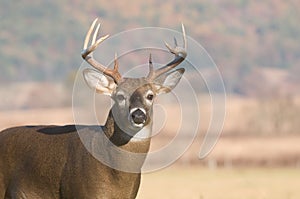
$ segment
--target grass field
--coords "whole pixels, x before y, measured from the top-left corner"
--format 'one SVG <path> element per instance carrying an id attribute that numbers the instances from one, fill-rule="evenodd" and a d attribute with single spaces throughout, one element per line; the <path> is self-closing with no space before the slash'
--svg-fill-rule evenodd
<path id="1" fill-rule="evenodd" d="M 151 199 L 155 198 L 172 199 L 300 199 L 300 169 L 292 168 L 251 168 L 229 169 L 220 169 L 212 170 L 201 167 L 177 167 L 170 167 L 160 171 L 143 175 L 140 189 L 138 195 L 137 199 Z"/>

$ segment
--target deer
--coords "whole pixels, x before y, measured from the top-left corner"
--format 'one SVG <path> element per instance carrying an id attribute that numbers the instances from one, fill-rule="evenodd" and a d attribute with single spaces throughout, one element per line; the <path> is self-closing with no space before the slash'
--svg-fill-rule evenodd
<path id="1" fill-rule="evenodd" d="M 151 56 L 149 56 L 149 72 L 146 77 L 134 78 L 122 77 L 118 69 L 118 59 L 114 58 L 114 68 L 110 69 L 93 58 L 93 53 L 100 44 L 110 36 L 106 35 L 99 38 L 99 33 L 100 22 L 95 18 L 86 35 L 81 56 L 93 68 L 87 68 L 83 70 L 84 81 L 97 93 L 110 96 L 114 103 L 108 114 L 107 119 L 104 125 L 66 125 L 62 126 L 48 125 L 11 127 L 0 132 L 0 198 L 10 199 L 25 198 L 57 199 L 72 198 L 136 198 L 141 180 L 141 170 L 150 147 L 153 120 L 153 104 L 156 97 L 161 94 L 168 93 L 176 86 L 185 72 L 185 68 L 174 68 L 184 61 L 187 55 L 186 48 L 186 36 L 184 27 L 182 24 L 183 47 L 178 46 L 175 38 L 175 47 L 171 47 L 166 41 L 165 44 L 170 53 L 174 54 L 174 59 L 158 69 L 154 69 Z M 90 153 L 83 144 L 79 136 L 78 131 L 86 135 L 100 134 L 104 136 L 92 140 L 95 145 L 102 145 L 101 152 L 109 157 L 113 164 L 124 165 L 135 168 L 137 172 L 131 172 L 119 170 L 101 162 Z M 132 159 L 111 152 L 112 147 L 116 147 L 134 154 L 141 154 L 140 158 Z M 103 141 L 104 137 L 108 142 Z M 95 147 L 96 151 L 100 149 Z"/>

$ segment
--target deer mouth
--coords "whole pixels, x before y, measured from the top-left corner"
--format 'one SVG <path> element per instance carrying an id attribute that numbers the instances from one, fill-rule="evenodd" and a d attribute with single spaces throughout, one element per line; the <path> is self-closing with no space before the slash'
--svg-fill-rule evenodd
<path id="1" fill-rule="evenodd" d="M 139 127 L 139 128 L 143 127 L 146 122 L 147 118 L 146 111 L 142 108 L 134 108 L 130 110 L 130 121 L 134 127 Z"/>

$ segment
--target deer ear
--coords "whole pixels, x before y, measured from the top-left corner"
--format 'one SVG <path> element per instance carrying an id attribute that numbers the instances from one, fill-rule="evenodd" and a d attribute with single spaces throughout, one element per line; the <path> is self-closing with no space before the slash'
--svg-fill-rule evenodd
<path id="1" fill-rule="evenodd" d="M 111 96 L 111 95 L 116 88 L 117 85 L 112 78 L 101 73 L 95 70 L 91 69 L 84 69 L 83 72 L 83 74 L 85 81 L 89 87 L 96 90 L 96 92 L 102 94 Z"/>
<path id="2" fill-rule="evenodd" d="M 161 75 L 157 77 L 154 81 L 155 85 L 157 90 L 156 91 L 157 95 L 164 93 L 168 93 L 169 92 L 174 88 L 175 88 L 178 83 L 180 80 L 182 76 L 185 71 L 185 69 L 183 68 L 181 68 L 174 71 L 164 74 Z"/>

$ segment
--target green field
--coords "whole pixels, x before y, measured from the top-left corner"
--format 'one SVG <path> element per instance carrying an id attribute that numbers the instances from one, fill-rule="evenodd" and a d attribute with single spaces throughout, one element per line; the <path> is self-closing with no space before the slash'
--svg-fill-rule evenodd
<path id="1" fill-rule="evenodd" d="M 142 182 L 137 199 L 150 199 L 154 198 L 173 199 L 300 199 L 300 168 L 260 168 L 220 169 L 212 170 L 199 167 L 171 167 L 160 171 L 148 174 L 144 174 L 142 178 Z"/>

